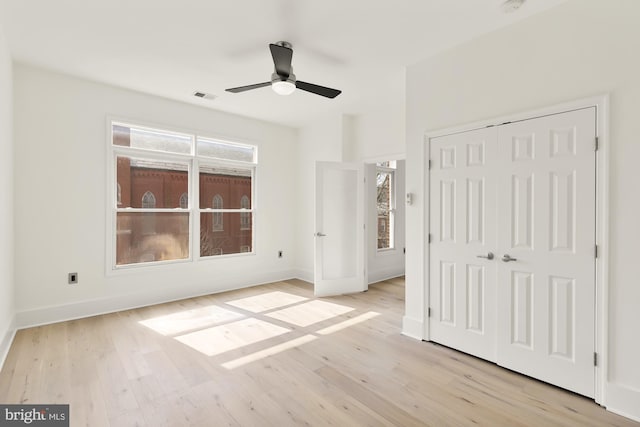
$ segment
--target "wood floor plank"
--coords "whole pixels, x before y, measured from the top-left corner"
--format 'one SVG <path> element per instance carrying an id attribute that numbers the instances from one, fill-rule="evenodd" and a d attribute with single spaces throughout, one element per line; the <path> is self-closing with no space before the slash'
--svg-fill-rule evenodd
<path id="1" fill-rule="evenodd" d="M 285 281 L 18 331 L 0 375 L 0 403 L 70 403 L 73 426 L 477 426 L 640 426 L 640 424 L 603 410 L 593 401 L 436 344 L 416 341 L 400 334 L 404 305 L 404 278 L 397 278 L 374 284 L 366 293 L 314 299 L 312 286 L 299 280 Z"/>

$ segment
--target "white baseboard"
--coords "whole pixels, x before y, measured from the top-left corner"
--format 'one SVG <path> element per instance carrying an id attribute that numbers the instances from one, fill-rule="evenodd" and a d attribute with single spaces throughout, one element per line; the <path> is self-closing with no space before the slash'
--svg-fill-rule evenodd
<path id="1" fill-rule="evenodd" d="M 1 370 L 8 355 L 9 351 L 14 339 L 16 331 L 15 322 L 15 316 L 11 316 L 6 330 L 0 332 L 0 370 Z"/>
<path id="2" fill-rule="evenodd" d="M 424 334 L 424 323 L 420 320 L 404 316 L 403 319 L 402 331 L 401 333 L 406 336 L 419 340 L 423 340 Z"/>
<path id="3" fill-rule="evenodd" d="M 257 276 L 250 280 L 241 281 L 231 284 L 227 287 L 212 289 L 202 289 L 198 291 L 191 290 L 187 293 L 178 289 L 165 289 L 152 295 L 148 293 L 136 293 L 84 301 L 61 305 L 42 307 L 16 312 L 14 325 L 17 329 L 21 329 L 54 323 L 88 317 L 142 307 L 190 298 L 233 290 L 297 278 L 295 271 L 291 270 L 272 272 Z"/>
<path id="4" fill-rule="evenodd" d="M 294 277 L 301 280 L 308 282 L 312 284 L 314 283 L 314 275 L 313 271 L 304 270 L 300 269 L 296 269 L 295 271 L 294 269 Z"/>
<path id="5" fill-rule="evenodd" d="M 402 276 L 405 274 L 404 266 L 398 268 L 394 268 L 377 271 L 373 271 L 369 270 L 368 273 L 368 283 L 371 284 L 390 279 Z"/>
<path id="6" fill-rule="evenodd" d="M 607 410 L 630 419 L 640 422 L 640 391 L 618 384 L 609 382 L 606 387 L 606 406 Z"/>

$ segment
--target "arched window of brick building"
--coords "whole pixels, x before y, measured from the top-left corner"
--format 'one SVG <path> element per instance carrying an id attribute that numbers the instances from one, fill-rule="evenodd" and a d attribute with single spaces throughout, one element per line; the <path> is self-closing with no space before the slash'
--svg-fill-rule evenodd
<path id="1" fill-rule="evenodd" d="M 145 235 L 155 234 L 156 223 L 155 222 L 155 213 L 148 212 L 143 214 L 146 217 L 142 224 L 142 234 Z M 155 196 L 152 192 L 148 191 L 143 194 L 142 201 L 142 208 L 152 209 L 156 207 L 156 200 Z"/>
<path id="2" fill-rule="evenodd" d="M 241 230 L 247 230 L 251 229 L 251 212 L 241 212 L 240 214 Z M 240 202 L 240 209 L 250 209 L 250 203 L 249 199 L 246 195 L 242 195 Z"/>
<path id="3" fill-rule="evenodd" d="M 155 208 L 156 206 L 156 198 L 155 196 L 152 192 L 148 191 L 146 192 L 145 192 L 142 198 L 142 208 Z"/>
<path id="4" fill-rule="evenodd" d="M 212 226 L 213 231 L 223 231 L 223 212 L 214 212 L 213 215 L 213 228 Z M 213 209 L 223 209 L 223 199 L 221 195 L 217 194 L 213 197 L 212 205 Z"/>
<path id="5" fill-rule="evenodd" d="M 179 205 L 181 209 L 187 209 L 188 207 L 188 195 L 186 192 L 181 194 L 179 201 Z"/>

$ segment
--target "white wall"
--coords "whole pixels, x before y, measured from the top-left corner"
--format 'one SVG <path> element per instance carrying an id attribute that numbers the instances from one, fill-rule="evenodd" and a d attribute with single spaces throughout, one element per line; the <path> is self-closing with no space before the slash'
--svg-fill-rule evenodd
<path id="1" fill-rule="evenodd" d="M 12 129 L 13 125 L 12 63 L 9 51 L 4 36 L 3 30 L 0 25 L 0 237 L 0 367 L 1 367 L 9 347 L 13 334 L 14 305 L 13 244 L 13 205 L 14 201 L 13 174 L 13 153 L 14 149 Z"/>
<path id="2" fill-rule="evenodd" d="M 355 117 L 355 159 L 369 161 L 381 161 L 391 159 L 405 158 L 406 149 L 405 144 L 406 139 L 405 132 L 405 103 L 404 76 L 400 76 L 397 81 L 402 83 L 402 87 L 384 94 L 376 105 L 371 105 L 367 111 Z"/>
<path id="3" fill-rule="evenodd" d="M 407 267 L 405 333 L 419 337 L 422 332 L 425 273 L 424 266 L 424 193 L 424 135 L 426 131 L 556 104 L 603 93 L 611 93 L 610 174 L 610 220 L 609 328 L 609 381 L 606 386 L 604 403 L 612 410 L 640 419 L 640 341 L 638 337 L 640 289 L 637 270 L 637 243 L 640 239 L 640 197 L 638 193 L 640 146 L 637 140 L 640 130 L 640 37 L 640 3 L 636 0 L 572 0 L 556 8 L 475 40 L 411 67 L 407 71 L 407 191 L 416 193 L 416 203 L 407 212 L 407 227 L 413 231 L 407 235 Z"/>
<path id="4" fill-rule="evenodd" d="M 374 283 L 391 278 L 403 275 L 405 271 L 405 257 L 404 253 L 405 241 L 405 160 L 398 160 L 395 175 L 396 208 L 395 217 L 395 244 L 393 249 L 378 251 L 377 246 L 377 206 L 376 165 L 371 163 L 366 164 L 365 169 L 366 179 L 368 227 L 367 232 L 367 270 L 369 283 Z"/>
<path id="5" fill-rule="evenodd" d="M 343 161 L 343 138 L 346 131 L 343 128 L 342 116 L 324 117 L 313 124 L 299 129 L 296 151 L 296 184 L 295 197 L 296 219 L 295 225 L 296 235 L 296 250 L 295 263 L 298 277 L 312 283 L 314 272 L 315 194 L 315 167 L 316 161 Z"/>
<path id="6" fill-rule="evenodd" d="M 15 208 L 16 216 L 15 273 L 16 307 L 18 323 L 23 326 L 162 301 L 293 277 L 294 231 L 291 226 L 294 221 L 295 144 L 296 132 L 292 129 L 74 78 L 25 65 L 16 65 L 14 69 L 15 117 Z M 257 144 L 259 151 L 255 226 L 257 254 L 176 264 L 110 276 L 105 275 L 107 133 L 107 119 L 109 115 L 171 128 L 189 129 L 203 133 Z M 68 272 L 79 272 L 79 285 L 67 285 Z M 284 258 L 278 259 L 278 250 L 284 251 Z"/>

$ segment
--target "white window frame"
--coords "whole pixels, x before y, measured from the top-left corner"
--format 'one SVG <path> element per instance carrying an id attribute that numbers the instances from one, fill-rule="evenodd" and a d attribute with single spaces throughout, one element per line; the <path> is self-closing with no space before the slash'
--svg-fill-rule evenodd
<path id="1" fill-rule="evenodd" d="M 238 161 L 224 161 L 208 158 L 200 158 L 196 160 L 198 167 L 198 178 L 195 179 L 197 185 L 199 185 L 199 166 L 230 168 L 245 169 L 250 171 L 252 184 L 251 188 L 250 209 L 230 208 L 225 208 L 223 203 L 223 209 L 215 209 L 211 207 L 200 207 L 197 211 L 198 223 L 201 213 L 219 214 L 230 213 L 245 213 L 251 215 L 250 223 L 252 226 L 252 239 L 250 252 L 241 252 L 229 254 L 225 254 L 224 257 L 251 254 L 255 253 L 255 199 L 255 189 L 256 187 L 255 182 L 257 163 L 250 163 Z M 222 255 L 200 256 L 200 246 L 198 244 L 196 255 L 197 259 L 213 259 L 220 258 Z M 212 223 L 212 232 L 223 231 L 223 229 L 214 229 Z M 222 142 L 229 144 L 226 140 Z M 257 147 L 253 147 L 257 152 Z"/>
<path id="2" fill-rule="evenodd" d="M 376 202 L 376 250 L 378 253 L 392 251 L 396 250 L 395 243 L 395 231 L 396 197 L 397 190 L 396 183 L 396 168 L 380 166 L 376 164 L 376 179 L 379 172 L 380 173 L 389 173 L 391 182 L 390 189 L 389 212 L 389 248 L 378 248 L 377 239 L 378 234 L 379 218 L 378 214 L 377 201 Z M 377 181 L 376 183 L 376 195 L 377 193 Z"/>
<path id="3" fill-rule="evenodd" d="M 156 269 L 163 265 L 193 262 L 238 256 L 246 256 L 255 254 L 255 244 L 256 234 L 255 221 L 256 199 L 256 185 L 255 181 L 258 164 L 258 146 L 252 143 L 232 141 L 207 134 L 201 134 L 192 130 L 178 129 L 174 127 L 115 117 L 106 117 L 107 151 L 107 193 L 108 207 L 106 235 L 107 246 L 106 255 L 106 275 L 122 274 L 131 270 Z M 198 204 L 191 201 L 199 201 L 199 167 L 200 161 L 207 165 L 219 165 L 225 167 L 239 167 L 251 170 L 251 209 L 242 211 L 251 213 L 252 235 L 251 252 L 241 252 L 223 255 L 200 257 L 200 213 L 210 211 L 214 209 L 199 209 Z M 145 262 L 122 265 L 116 265 L 117 236 L 117 212 L 164 213 L 175 213 L 184 212 L 189 214 L 189 257 L 184 259 Z M 143 209 L 122 208 L 117 202 L 121 202 L 121 188 L 117 180 L 117 160 L 118 156 L 184 163 L 188 166 L 188 207 Z M 192 138 L 191 153 L 178 153 L 157 151 L 113 144 L 113 125 L 119 125 L 188 135 Z M 233 145 L 251 148 L 254 154 L 253 162 L 234 161 L 207 157 L 197 157 L 197 141 L 198 137 Z M 239 212 L 241 209 L 223 209 L 219 212 Z"/>

